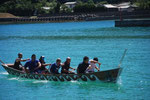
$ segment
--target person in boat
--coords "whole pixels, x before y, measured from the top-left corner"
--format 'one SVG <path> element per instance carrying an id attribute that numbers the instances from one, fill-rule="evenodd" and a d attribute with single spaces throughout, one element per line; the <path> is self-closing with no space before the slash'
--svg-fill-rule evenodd
<path id="1" fill-rule="evenodd" d="M 77 72 L 78 74 L 82 73 L 86 73 L 86 69 L 88 68 L 90 64 L 89 63 L 89 59 L 86 55 L 83 59 L 83 62 L 78 65 Z"/>
<path id="2" fill-rule="evenodd" d="M 22 53 L 18 53 L 18 58 L 16 58 L 13 68 L 21 71 L 24 71 L 24 68 L 22 64 L 20 63 L 22 62 L 24 62 L 31 59 L 22 59 L 23 55 Z"/>
<path id="3" fill-rule="evenodd" d="M 28 67 L 29 68 L 29 72 L 32 73 L 37 73 L 35 74 L 40 73 L 39 67 L 40 68 L 41 67 L 41 63 L 37 60 L 36 59 L 36 55 L 34 53 L 31 57 L 31 61 L 30 59 L 29 61 L 25 63 L 24 68 L 25 66 L 25 71 Z"/>
<path id="4" fill-rule="evenodd" d="M 71 58 L 69 57 L 67 57 L 65 62 L 60 66 L 62 66 L 61 73 L 66 74 L 74 74 L 74 72 L 70 71 L 69 70 L 69 69 L 76 70 L 74 68 L 70 67 Z"/>
<path id="5" fill-rule="evenodd" d="M 42 74 L 49 74 L 49 72 L 47 68 L 46 67 L 46 66 L 50 66 L 52 64 L 46 64 L 44 60 L 45 57 L 43 56 L 41 56 L 39 60 L 40 64 L 41 62 L 41 67 L 39 69 Z"/>
<path id="6" fill-rule="evenodd" d="M 96 56 L 94 59 L 89 61 L 90 66 L 86 69 L 86 72 L 91 73 L 89 72 L 94 72 L 94 69 L 97 69 L 97 71 L 101 71 L 100 70 L 96 65 L 96 63 L 100 65 L 99 66 L 102 64 L 98 62 L 98 58 Z"/>
<path id="7" fill-rule="evenodd" d="M 51 73 L 54 74 L 59 74 L 59 70 L 61 65 L 61 59 L 59 57 L 56 61 L 56 63 L 52 64 L 50 70 Z"/>

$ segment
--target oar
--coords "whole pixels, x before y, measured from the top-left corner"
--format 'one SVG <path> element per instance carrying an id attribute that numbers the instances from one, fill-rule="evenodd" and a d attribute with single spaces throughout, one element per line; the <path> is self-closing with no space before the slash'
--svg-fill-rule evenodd
<path id="1" fill-rule="evenodd" d="M 125 56 L 127 51 L 127 49 L 125 49 L 125 50 L 122 57 L 118 66 L 120 69 L 120 67 Z"/>
<path id="2" fill-rule="evenodd" d="M 100 64 L 99 66 L 99 72 L 100 70 Z"/>
<path id="3" fill-rule="evenodd" d="M 0 62 L 3 64 L 6 64 L 1 60 L 0 58 Z"/>

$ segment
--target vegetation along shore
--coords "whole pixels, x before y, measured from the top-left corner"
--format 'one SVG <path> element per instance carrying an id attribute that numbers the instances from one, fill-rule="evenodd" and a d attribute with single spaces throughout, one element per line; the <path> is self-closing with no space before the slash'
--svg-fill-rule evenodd
<path id="1" fill-rule="evenodd" d="M 19 23 L 46 22 L 56 22 L 75 21 L 81 21 L 110 20 L 114 20 L 122 18 L 125 19 L 145 18 L 150 18 L 150 0 L 104 0 L 68 0 L 19 0 L 1 0 L 0 3 L 0 23 Z"/>

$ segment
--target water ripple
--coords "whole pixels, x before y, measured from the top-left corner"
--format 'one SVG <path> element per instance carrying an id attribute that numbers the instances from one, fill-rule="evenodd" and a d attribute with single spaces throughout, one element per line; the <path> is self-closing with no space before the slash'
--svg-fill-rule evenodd
<path id="1" fill-rule="evenodd" d="M 1 36 L 0 39 L 1 40 L 16 39 L 21 39 L 36 40 L 60 40 L 65 39 L 63 40 L 70 39 L 150 39 L 150 35 L 141 35 L 133 36 L 131 35 L 129 36 L 130 35 L 126 36 L 128 35 L 124 36 L 123 35 L 117 36 L 119 35 L 113 36 L 107 36 L 109 35 L 105 36 L 104 35 L 102 36 L 96 36 L 90 35 L 92 36 L 89 35 L 87 36 Z"/>

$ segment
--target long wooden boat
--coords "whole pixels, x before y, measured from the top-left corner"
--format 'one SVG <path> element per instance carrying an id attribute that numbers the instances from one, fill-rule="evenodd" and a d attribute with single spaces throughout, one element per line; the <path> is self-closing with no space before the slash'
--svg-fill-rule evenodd
<path id="1" fill-rule="evenodd" d="M 12 67 L 15 65 L 11 64 L 6 64 L 0 60 L 0 63 L 1 61 L 3 67 L 9 74 L 14 75 L 18 77 L 32 79 L 42 80 L 55 81 L 63 81 L 61 82 L 66 81 L 96 81 L 111 82 L 117 82 L 118 79 L 121 73 L 123 68 L 119 66 L 121 66 L 121 65 L 127 50 L 126 48 L 125 50 L 118 66 L 119 67 L 114 69 L 102 71 L 90 73 L 78 74 L 33 74 L 27 73 L 17 70 Z"/>
<path id="2" fill-rule="evenodd" d="M 55 81 L 63 81 L 61 82 L 66 81 L 96 81 L 111 82 L 117 82 L 118 78 L 120 75 L 123 68 L 119 67 L 114 69 L 103 71 L 95 72 L 91 73 L 79 74 L 35 74 L 25 73 L 21 71 L 17 70 L 13 68 L 13 64 L 2 64 L 3 67 L 9 74 L 14 75 L 18 77 L 32 79 L 42 80 Z"/>

